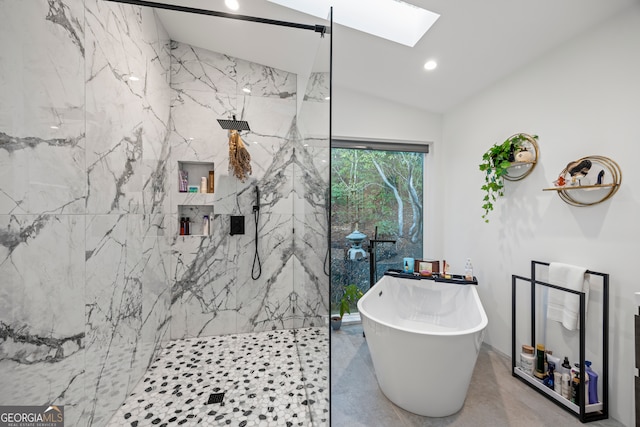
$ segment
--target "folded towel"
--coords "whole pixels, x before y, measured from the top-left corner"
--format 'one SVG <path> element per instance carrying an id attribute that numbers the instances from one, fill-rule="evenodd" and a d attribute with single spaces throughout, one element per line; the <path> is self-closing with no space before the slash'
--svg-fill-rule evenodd
<path id="1" fill-rule="evenodd" d="M 549 289 L 549 294 L 547 312 L 547 319 L 560 321 L 567 330 L 574 330 L 578 328 L 579 306 L 579 296 L 574 294 L 564 292 L 554 289 Z M 585 275 L 587 268 L 560 263 L 551 263 L 549 269 L 549 283 L 569 289 L 579 291 L 585 292 L 585 313 L 586 315 L 589 287 L 588 277 Z"/>

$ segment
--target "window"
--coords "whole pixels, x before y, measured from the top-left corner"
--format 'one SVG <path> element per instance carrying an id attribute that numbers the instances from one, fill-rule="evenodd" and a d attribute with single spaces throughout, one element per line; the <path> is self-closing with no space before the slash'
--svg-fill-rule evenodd
<path id="1" fill-rule="evenodd" d="M 332 292 L 331 303 L 332 313 L 337 312 L 337 306 L 345 286 L 354 282 L 363 292 L 369 289 L 371 277 L 375 283 L 387 269 L 401 269 L 403 257 L 423 258 L 423 192 L 424 156 L 428 149 L 427 145 L 394 144 L 344 141 L 333 141 L 331 153 L 331 281 Z M 368 241 L 374 237 L 377 228 L 377 239 L 392 240 L 397 243 L 379 243 L 372 255 Z M 375 256 L 375 271 L 370 271 L 371 255 Z M 387 151 L 391 147 L 408 151 Z M 355 313 L 356 307 L 351 308 Z"/>

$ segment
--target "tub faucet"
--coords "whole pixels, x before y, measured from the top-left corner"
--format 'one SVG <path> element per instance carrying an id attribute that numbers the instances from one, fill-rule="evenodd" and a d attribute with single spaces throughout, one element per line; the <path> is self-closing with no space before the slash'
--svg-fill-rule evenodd
<path id="1" fill-rule="evenodd" d="M 370 263 L 370 289 L 376 281 L 377 277 L 376 270 L 376 247 L 378 243 L 391 243 L 395 244 L 397 240 L 383 239 L 378 239 L 378 228 L 376 225 L 374 234 L 373 239 L 369 239 L 369 244 L 368 248 Z"/>

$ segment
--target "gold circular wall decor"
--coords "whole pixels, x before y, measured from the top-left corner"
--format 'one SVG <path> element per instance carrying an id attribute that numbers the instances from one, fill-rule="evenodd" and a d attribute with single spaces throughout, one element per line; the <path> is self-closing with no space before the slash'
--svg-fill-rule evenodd
<path id="1" fill-rule="evenodd" d="M 524 133 L 519 133 L 511 136 L 508 140 L 514 137 L 519 136 L 523 137 L 524 139 L 519 150 L 514 153 L 515 161 L 512 162 L 503 178 L 510 181 L 518 181 L 523 179 L 531 173 L 536 166 L 539 155 L 539 148 L 535 137 Z M 521 161 L 517 160 L 520 158 L 524 160 Z"/>
<path id="2" fill-rule="evenodd" d="M 583 207 L 598 204 L 612 197 L 617 191 L 621 183 L 622 175 L 619 165 L 608 157 L 594 155 L 584 157 L 570 163 L 562 170 L 554 183 L 555 187 L 542 189 L 545 191 L 556 191 L 562 200 L 573 206 Z"/>

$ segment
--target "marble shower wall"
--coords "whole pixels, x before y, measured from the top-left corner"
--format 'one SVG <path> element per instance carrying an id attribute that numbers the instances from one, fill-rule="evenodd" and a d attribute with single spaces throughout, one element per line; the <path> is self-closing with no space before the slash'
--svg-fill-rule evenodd
<path id="1" fill-rule="evenodd" d="M 98 0 L 0 0 L 0 15 L 7 18 L 0 29 L 0 282 L 0 405 L 35 405 L 52 403 L 65 405 L 67 425 L 104 425 L 143 374 L 150 362 L 168 339 L 170 270 L 168 221 L 169 205 L 166 180 L 169 154 L 170 67 L 168 38 L 152 11 Z"/>
<path id="2" fill-rule="evenodd" d="M 324 128 L 324 149 L 310 146 L 300 129 L 296 106 L 296 76 L 290 73 L 173 41 L 171 52 L 172 78 L 171 131 L 171 207 L 172 259 L 171 338 L 180 338 L 321 325 L 328 312 L 329 278 L 323 271 L 323 262 L 327 245 L 325 190 L 328 185 L 328 119 Z M 252 159 L 252 175 L 243 183 L 228 172 L 228 135 L 215 120 L 232 116 L 249 122 L 252 131 L 240 133 Z M 212 162 L 215 170 L 215 192 L 211 194 L 187 194 L 178 192 L 178 162 Z M 210 236 L 179 236 L 180 205 L 213 205 L 213 218 Z M 230 236 L 230 215 L 244 215 L 246 234 Z M 256 227 L 253 211 L 256 185 L 260 191 L 260 216 Z M 258 235 L 258 251 L 262 272 L 257 280 L 258 265 L 254 261 L 256 228 Z M 202 218 L 191 218 L 197 229 Z"/>

